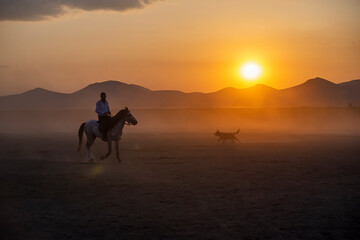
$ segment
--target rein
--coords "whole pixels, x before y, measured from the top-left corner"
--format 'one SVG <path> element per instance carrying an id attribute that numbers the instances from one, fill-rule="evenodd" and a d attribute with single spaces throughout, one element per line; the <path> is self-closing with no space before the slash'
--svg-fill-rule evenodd
<path id="1" fill-rule="evenodd" d="M 131 123 L 125 120 L 126 114 L 131 114 L 129 115 L 133 117 L 130 112 L 126 107 L 125 109 L 121 110 L 114 116 L 112 116 L 112 122 L 110 127 L 109 127 L 110 129 L 118 123 L 116 122 L 123 121 L 124 125 L 129 125 L 130 127 Z M 124 113 L 124 111 L 126 111 L 125 114 L 121 116 L 121 113 Z"/>

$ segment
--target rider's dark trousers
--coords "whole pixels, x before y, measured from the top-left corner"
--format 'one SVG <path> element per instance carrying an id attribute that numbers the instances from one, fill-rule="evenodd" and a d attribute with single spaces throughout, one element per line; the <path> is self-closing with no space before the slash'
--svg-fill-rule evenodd
<path id="1" fill-rule="evenodd" d="M 110 116 L 101 116 L 97 117 L 99 118 L 99 128 L 102 133 L 103 136 L 106 137 L 106 134 L 108 130 L 111 118 Z"/>

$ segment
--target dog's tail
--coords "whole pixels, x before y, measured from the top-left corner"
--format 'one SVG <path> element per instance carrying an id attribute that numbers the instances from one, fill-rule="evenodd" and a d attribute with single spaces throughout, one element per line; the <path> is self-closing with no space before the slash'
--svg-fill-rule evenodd
<path id="1" fill-rule="evenodd" d="M 82 123 L 78 131 L 79 142 L 77 151 L 80 152 L 81 148 L 82 140 L 84 131 L 84 127 L 86 123 L 84 123 L 86 122 Z"/>
<path id="2" fill-rule="evenodd" d="M 235 134 L 238 134 L 239 133 L 239 129 L 238 128 L 237 132 L 233 133 Z"/>

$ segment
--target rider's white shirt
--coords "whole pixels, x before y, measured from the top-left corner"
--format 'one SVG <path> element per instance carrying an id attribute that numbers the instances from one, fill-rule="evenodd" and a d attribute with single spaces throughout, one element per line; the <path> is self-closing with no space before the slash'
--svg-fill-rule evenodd
<path id="1" fill-rule="evenodd" d="M 103 102 L 104 101 L 100 100 L 96 103 L 96 108 L 95 112 L 99 115 L 97 116 L 103 116 L 104 114 L 105 113 L 110 111 L 109 108 L 108 103 L 107 101 Z"/>

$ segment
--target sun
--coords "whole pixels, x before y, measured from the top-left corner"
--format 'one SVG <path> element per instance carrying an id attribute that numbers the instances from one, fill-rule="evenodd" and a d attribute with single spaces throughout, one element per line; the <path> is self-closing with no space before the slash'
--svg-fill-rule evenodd
<path id="1" fill-rule="evenodd" d="M 239 70 L 239 74 L 245 79 L 251 81 L 255 80 L 256 79 L 261 75 L 262 71 L 260 65 L 254 62 L 247 62 L 242 65 Z"/>

